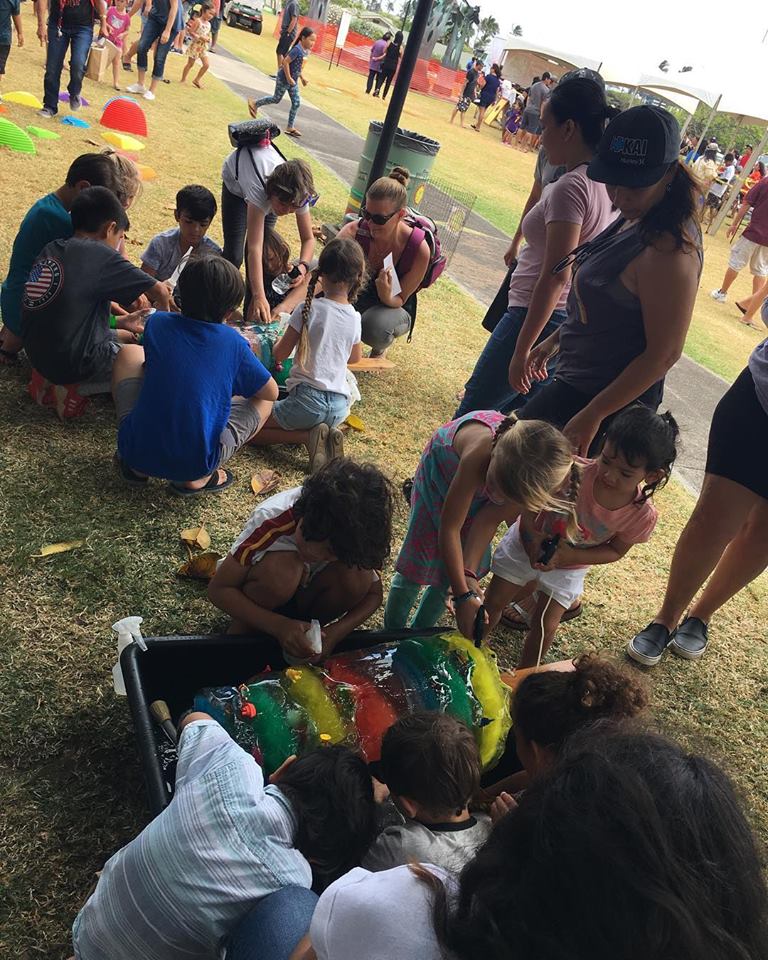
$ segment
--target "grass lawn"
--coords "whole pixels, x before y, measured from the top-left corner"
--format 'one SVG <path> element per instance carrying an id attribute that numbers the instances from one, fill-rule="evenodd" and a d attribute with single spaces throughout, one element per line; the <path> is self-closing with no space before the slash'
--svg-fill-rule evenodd
<path id="1" fill-rule="evenodd" d="M 452 105 L 445 101 L 411 91 L 405 103 L 402 125 L 439 141 L 442 145 L 434 167 L 435 175 L 461 185 L 478 195 L 474 210 L 510 236 L 515 231 L 533 176 L 534 156 L 500 144 L 500 133 L 485 126 L 479 135 L 468 126 L 464 129 L 448 124 Z M 718 236 L 705 238 L 705 267 L 696 309 L 686 345 L 686 353 L 695 360 L 731 382 L 743 368 L 750 352 L 763 335 L 740 324 L 735 306 L 718 304 L 709 297 L 710 291 L 719 286 L 727 263 L 729 245 L 723 228 Z M 349 69 L 334 67 L 329 71 L 327 61 L 317 58 L 308 62 L 304 70 L 310 84 L 302 90 L 302 97 L 362 137 L 367 135 L 369 120 L 385 118 L 386 104 L 365 94 L 365 78 Z M 270 75 L 275 68 L 274 16 L 265 13 L 263 34 L 259 36 L 223 25 L 220 37 L 221 43 L 227 50 Z M 732 301 L 751 291 L 749 274 L 745 270 L 734 285 Z"/>
<path id="2" fill-rule="evenodd" d="M 99 399 L 82 419 L 61 425 L 49 411 L 35 407 L 24 393 L 27 369 L 0 370 L 0 597 L 0 703 L 0 807 L 2 811 L 3 893 L 0 955 L 8 960 L 69 957 L 68 927 L 103 862 L 146 822 L 147 812 L 127 704 L 112 693 L 110 671 L 116 654 L 110 624 L 128 613 L 144 615 L 147 635 L 214 632 L 226 626 L 198 583 L 177 579 L 175 572 L 185 556 L 177 535 L 183 527 L 205 523 L 219 552 L 226 550 L 256 503 L 248 485 L 252 472 L 265 465 L 280 470 L 285 487 L 302 481 L 306 464 L 304 452 L 293 448 L 241 452 L 232 463 L 237 483 L 220 496 L 189 503 L 169 496 L 158 482 L 138 493 L 124 489 L 110 467 L 116 432 L 111 404 Z M 765 585 L 760 582 L 721 612 L 713 629 L 713 651 L 700 665 L 670 659 L 649 676 L 655 723 L 692 747 L 722 759 L 742 789 L 753 821 L 764 836 L 768 834 L 768 782 L 762 750 L 768 731 Z M 455 395 L 484 342 L 480 305 L 445 278 L 422 297 L 414 341 L 393 348 L 394 372 L 360 379 L 364 402 L 356 409 L 367 430 L 349 437 L 348 453 L 378 462 L 398 481 L 411 474 L 429 432 L 452 414 Z M 132 209 L 131 251 L 139 253 L 152 234 L 171 225 L 174 194 L 184 183 L 201 182 L 218 191 L 220 165 L 227 152 L 226 121 L 243 113 L 241 102 L 213 78 L 203 93 L 178 86 L 182 58 L 168 62 L 172 85 L 160 87 L 157 103 L 146 105 L 151 134 L 142 159 L 160 172 Z M 584 615 L 562 631 L 552 654 L 559 659 L 592 648 L 620 658 L 627 637 L 652 616 L 665 582 L 670 554 L 693 501 L 674 483 L 658 497 L 662 521 L 653 542 L 632 552 L 622 563 L 594 571 Z M 71 159 L 98 139 L 99 105 L 111 95 L 110 87 L 86 82 L 85 94 L 94 105 L 82 113 L 95 127 L 82 131 L 55 124 L 63 139 L 40 143 L 37 157 L 0 152 L 0 276 L 4 273 L 17 223 L 34 199 L 59 185 Z M 41 90 L 42 56 L 26 14 L 27 48 L 12 51 L 4 89 Z M 320 221 L 338 216 L 344 207 L 346 188 L 315 163 L 322 200 L 315 213 Z M 44 543 L 84 539 L 82 548 L 47 559 L 33 559 Z M 514 662 L 520 637 L 501 633 L 495 642 L 503 665 Z M 36 122 L 30 109 L 9 105 L 5 116 L 24 125 Z M 396 550 L 407 520 L 404 509 L 397 518 Z M 290 154 L 304 155 L 296 145 L 280 142 Z M 217 220 L 211 234 L 221 239 Z"/>

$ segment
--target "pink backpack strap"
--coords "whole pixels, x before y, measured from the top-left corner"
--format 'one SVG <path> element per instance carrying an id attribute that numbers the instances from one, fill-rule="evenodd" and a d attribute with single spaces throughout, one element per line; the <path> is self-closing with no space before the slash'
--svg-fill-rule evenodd
<path id="1" fill-rule="evenodd" d="M 409 273 L 413 266 L 421 245 L 424 240 L 426 235 L 424 230 L 420 227 L 414 226 L 406 245 L 396 265 L 397 272 L 400 277 L 404 276 Z"/>
<path id="2" fill-rule="evenodd" d="M 355 238 L 362 249 L 367 260 L 369 255 L 371 243 L 371 236 L 363 220 L 359 219 L 357 223 Z"/>

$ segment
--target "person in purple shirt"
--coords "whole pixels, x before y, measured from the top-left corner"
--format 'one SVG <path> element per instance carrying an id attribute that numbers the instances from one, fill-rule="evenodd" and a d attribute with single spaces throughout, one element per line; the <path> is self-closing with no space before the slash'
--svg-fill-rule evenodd
<path id="1" fill-rule="evenodd" d="M 370 94 L 374 86 L 374 82 L 381 70 L 386 51 L 392 36 L 390 32 L 386 32 L 380 40 L 376 40 L 372 46 L 369 61 L 369 70 L 366 87 L 366 94 Z"/>

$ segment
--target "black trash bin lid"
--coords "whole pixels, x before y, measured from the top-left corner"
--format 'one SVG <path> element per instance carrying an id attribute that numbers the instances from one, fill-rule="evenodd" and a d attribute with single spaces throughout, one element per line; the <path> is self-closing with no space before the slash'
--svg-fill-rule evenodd
<path id="1" fill-rule="evenodd" d="M 428 156 L 435 156 L 440 148 L 440 143 L 433 139 L 409 130 L 398 127 L 394 138 L 394 145 L 401 149 L 406 149 L 416 153 L 421 153 Z M 370 121 L 368 130 L 380 136 L 384 124 L 380 121 Z"/>

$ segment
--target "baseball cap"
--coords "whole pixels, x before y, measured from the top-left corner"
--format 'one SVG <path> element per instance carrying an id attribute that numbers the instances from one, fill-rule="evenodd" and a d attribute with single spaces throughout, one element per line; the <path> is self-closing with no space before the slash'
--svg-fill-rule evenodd
<path id="1" fill-rule="evenodd" d="M 598 84 L 601 89 L 605 90 L 605 80 L 599 72 L 588 68 L 580 68 L 564 73 L 558 82 L 558 86 L 562 86 L 563 84 L 576 79 L 585 79 L 590 80 Z"/>
<path id="2" fill-rule="evenodd" d="M 588 176 L 595 181 L 613 185 L 639 188 L 653 185 L 662 179 L 672 163 L 678 161 L 680 141 L 679 123 L 671 113 L 660 107 L 643 105 L 625 110 L 609 122 L 603 134 L 595 156 L 588 166 Z"/>

